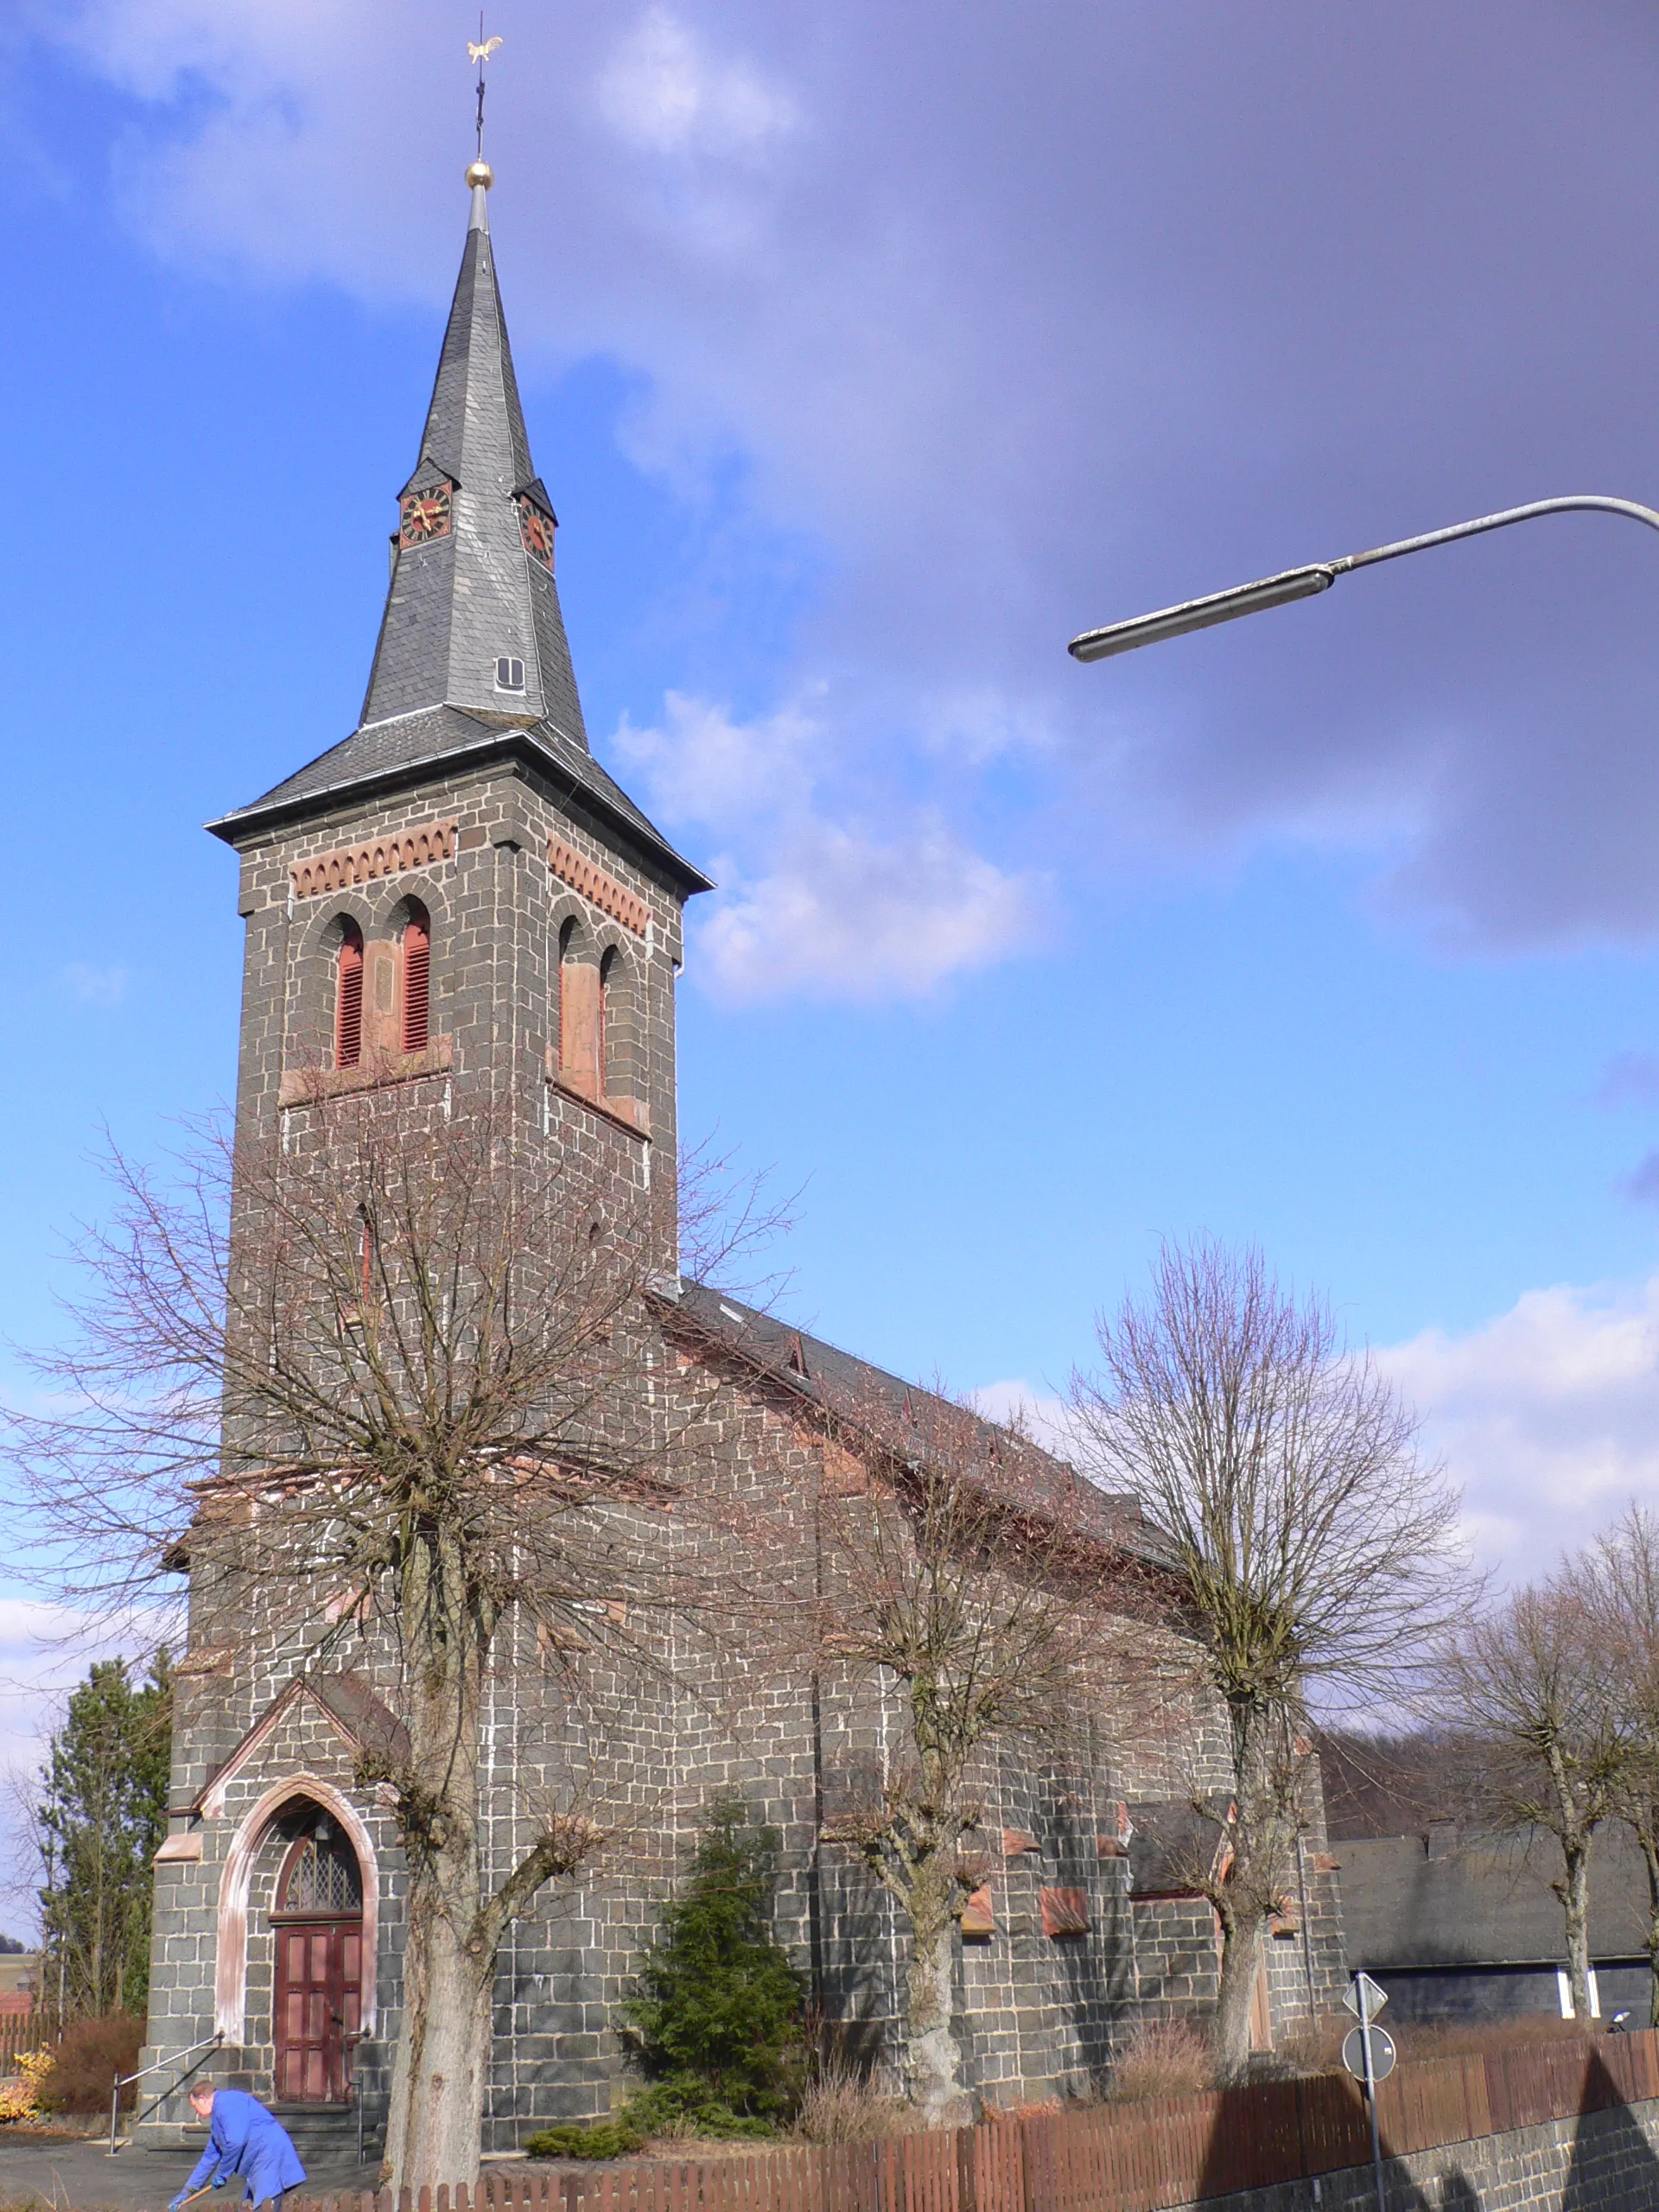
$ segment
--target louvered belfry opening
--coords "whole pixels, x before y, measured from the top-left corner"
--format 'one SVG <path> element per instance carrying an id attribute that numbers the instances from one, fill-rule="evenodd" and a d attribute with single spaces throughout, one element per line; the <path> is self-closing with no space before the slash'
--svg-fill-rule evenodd
<path id="1" fill-rule="evenodd" d="M 429 1041 L 429 1009 L 430 925 L 427 910 L 411 901 L 403 938 L 403 1050 L 406 1052 L 424 1052 Z"/>
<path id="2" fill-rule="evenodd" d="M 337 961 L 335 1065 L 340 1069 L 354 1067 L 360 1064 L 362 1044 L 364 949 L 361 931 L 348 919 L 344 923 Z"/>
<path id="3" fill-rule="evenodd" d="M 601 967 L 595 1011 L 594 1039 L 594 1073 L 597 1095 L 602 1098 L 608 1090 L 607 1022 L 607 1001 L 612 960 L 608 956 Z"/>

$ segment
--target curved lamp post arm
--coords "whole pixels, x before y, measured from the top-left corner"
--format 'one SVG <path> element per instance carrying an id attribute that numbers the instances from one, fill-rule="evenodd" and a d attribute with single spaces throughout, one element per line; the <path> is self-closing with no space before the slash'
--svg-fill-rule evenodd
<path id="1" fill-rule="evenodd" d="M 1325 563 L 1312 564 L 1079 634 L 1067 648 L 1079 662 L 1091 662 L 1321 593 L 1344 573 L 1540 517 L 1565 512 L 1592 511 L 1622 515 L 1659 531 L 1659 511 L 1630 501 L 1602 495 L 1575 495 L 1537 501 Z"/>

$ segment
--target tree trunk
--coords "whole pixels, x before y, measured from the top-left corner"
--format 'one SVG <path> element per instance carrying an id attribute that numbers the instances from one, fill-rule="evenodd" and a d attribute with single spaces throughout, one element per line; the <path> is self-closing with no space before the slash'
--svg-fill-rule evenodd
<path id="1" fill-rule="evenodd" d="M 1646 1945 L 1649 1963 L 1649 2025 L 1659 2029 L 1659 1832 L 1642 1825 L 1635 1830 L 1643 1857 L 1648 1878 L 1649 1913 Z"/>
<path id="2" fill-rule="evenodd" d="M 1211 2057 L 1217 2080 L 1224 2083 L 1238 2080 L 1247 2071 L 1251 2054 L 1251 2015 L 1262 1961 L 1264 1917 L 1258 1913 L 1236 1911 L 1224 1920 L 1221 1966 L 1211 2042 Z"/>
<path id="3" fill-rule="evenodd" d="M 385 2153 L 385 2177 L 399 2190 L 475 2184 L 479 2164 L 481 2112 L 489 2063 L 494 1945 L 483 1937 L 478 1828 L 479 1732 L 484 1640 L 467 1599 L 458 1548 L 439 1536 L 416 1543 L 404 1573 L 401 1610 L 408 1675 L 409 1766 L 400 1795 L 399 1821 L 410 1866 L 402 2015 L 394 2063 Z"/>
<path id="4" fill-rule="evenodd" d="M 385 2156 L 389 2177 L 396 2186 L 415 2190 L 474 2183 L 479 2170 L 481 2109 L 488 2076 L 493 1961 L 479 1969 L 446 1907 L 439 1882 L 425 1879 L 411 1885 L 405 1955 L 404 2011 L 395 2059 Z"/>
<path id="5" fill-rule="evenodd" d="M 1566 1874 L 1560 1889 L 1564 1914 L 1569 1988 L 1575 2019 L 1582 2025 L 1591 2020 L 1590 1959 L 1587 1926 L 1590 1842 L 1588 1835 L 1571 1842 L 1562 1840 Z"/>
<path id="6" fill-rule="evenodd" d="M 914 1877 L 906 1906 L 912 1932 L 906 1993 L 904 2078 L 907 2099 L 937 2127 L 968 2125 L 973 2118 L 972 2106 L 961 2079 L 961 2056 L 952 2024 L 954 2001 L 953 1915 L 955 1882 L 935 1868 L 924 1867 Z"/>

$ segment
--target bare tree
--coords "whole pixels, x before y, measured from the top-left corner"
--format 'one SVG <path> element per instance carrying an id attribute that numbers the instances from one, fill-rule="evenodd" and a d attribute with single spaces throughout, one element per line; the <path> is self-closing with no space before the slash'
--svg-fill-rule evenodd
<path id="1" fill-rule="evenodd" d="M 127 1617 L 188 1560 L 192 1642 L 233 1650 L 256 1639 L 311 1663 L 359 1636 L 403 1724 L 362 1777 L 388 1785 L 409 1866 L 404 1989 L 386 2152 L 390 2173 L 416 2188 L 473 2171 L 478 2156 L 495 1957 L 506 1929 L 546 1882 L 583 1867 L 602 1847 L 601 1822 L 577 1791 L 524 1808 L 529 1844 L 489 1887 L 480 1847 L 480 1713 L 497 1635 L 514 1616 L 529 1623 L 571 1698 L 583 1696 L 594 1667 L 654 1663 L 645 1619 L 693 1620 L 712 1591 L 683 1539 L 697 1489 L 695 1377 L 675 1378 L 679 1414 L 669 1414 L 670 1366 L 649 1301 L 677 1236 L 665 1196 L 595 1180 L 569 1151 L 526 1139 L 480 1097 L 456 1109 L 431 1086 L 421 1103 L 396 1086 L 334 1099 L 320 1093 L 270 1135 L 202 1130 L 171 1185 L 115 1157 L 112 1217 L 84 1238 L 72 1347 L 35 1363 L 67 1413 L 13 1423 L 8 1449 L 27 1478 L 62 1586 Z"/>
<path id="2" fill-rule="evenodd" d="M 1566 1565 L 1562 1580 L 1580 1610 L 1587 1632 L 1592 1673 L 1604 1679 L 1623 1744 L 1611 1798 L 1613 1812 L 1630 1830 L 1642 1853 L 1647 1875 L 1649 1914 L 1646 1943 L 1650 1968 L 1649 2023 L 1659 2027 L 1659 1516 L 1633 1500 L 1614 1527 Z"/>
<path id="3" fill-rule="evenodd" d="M 1415 1421 L 1367 1355 L 1348 1351 L 1324 1301 L 1282 1291 L 1259 1254 L 1203 1241 L 1163 1248 L 1148 1297 L 1098 1321 L 1099 1372 L 1074 1376 L 1070 1402 L 1084 1462 L 1109 1487 L 1129 1490 L 1172 1546 L 1194 1629 L 1201 1679 L 1225 1713 L 1229 1741 L 1224 1773 L 1192 1797 L 1217 1829 L 1217 1848 L 1197 1878 L 1219 1918 L 1223 1952 L 1211 2047 L 1217 2075 L 1233 2079 L 1248 2064 L 1251 2005 L 1268 1920 L 1293 1891 L 1295 1841 L 1311 1782 L 1313 1716 L 1383 1706 L 1424 1639 L 1441 1627 L 1467 1583 L 1451 1549 L 1455 1501 L 1417 1451 Z"/>
<path id="4" fill-rule="evenodd" d="M 1016 1743 L 1060 1752 L 1089 1669 L 1109 1640 L 1099 1601 L 1108 1558 L 1132 1582 L 1135 1570 L 1079 1507 L 1075 1478 L 1025 1438 L 938 1393 L 914 1392 L 896 1402 L 871 1395 L 832 1407 L 827 1470 L 820 1504 L 822 1658 L 897 1700 L 900 1745 L 883 1779 L 826 1827 L 828 1838 L 851 1845 L 904 1915 L 910 1937 L 902 2024 L 902 2069 L 906 2096 L 935 2125 L 959 2124 L 969 2110 L 952 2018 L 953 1944 L 965 1896 L 986 1877 L 982 1801 L 995 1747 Z"/>
<path id="5" fill-rule="evenodd" d="M 1554 1837 L 1561 1852 L 1564 1872 L 1551 1885 L 1562 1905 L 1569 1980 L 1576 2018 L 1591 2018 L 1588 1910 L 1591 1853 L 1597 1830 L 1618 1808 L 1633 1738 L 1610 1655 L 1598 1642 L 1590 1617 L 1570 1575 L 1522 1590 L 1450 1627 L 1439 1642 L 1433 1705 L 1442 1720 L 1465 1733 L 1466 1788 L 1477 1814 L 1502 1828 L 1541 1830 Z"/>

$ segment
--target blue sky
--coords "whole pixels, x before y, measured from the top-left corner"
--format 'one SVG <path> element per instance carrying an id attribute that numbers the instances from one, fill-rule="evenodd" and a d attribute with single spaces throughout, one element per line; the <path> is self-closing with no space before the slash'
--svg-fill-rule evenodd
<path id="1" fill-rule="evenodd" d="M 683 1122 L 805 1191 L 790 1255 L 798 1317 L 887 1364 L 1008 1398 L 1052 1394 L 1165 1234 L 1251 1237 L 1383 1351 L 1465 1489 L 1477 1549 L 1510 1574 L 1659 1484 L 1659 1300 L 1649 1156 L 1659 1145 L 1659 543 L 1623 523 L 1562 521 L 1344 582 L 1323 601 L 1087 671 L 1063 647 L 1084 625 L 1524 499 L 1576 489 L 1659 499 L 1658 17 L 1636 4 L 1471 10 L 1096 0 L 849 1 L 833 12 L 704 0 L 582 10 L 550 0 L 499 0 L 492 222 L 536 457 L 561 512 L 560 584 L 595 749 L 722 887 L 697 918 L 680 1007 Z M 0 896 L 8 938 L 0 1325 L 14 1341 L 47 1337 L 60 1236 L 99 1203 L 98 1129 L 142 1152 L 232 1086 L 240 952 L 232 857 L 199 828 L 338 739 L 355 721 L 378 620 L 393 495 L 411 462 L 465 222 L 469 8 L 436 0 L 17 0 L 0 24 L 0 267 L 12 312 L 0 372 L 13 528 L 0 537 L 0 639 L 11 805 Z M 0 1618 L 0 1675 L 33 1678 L 26 1607 Z"/>

